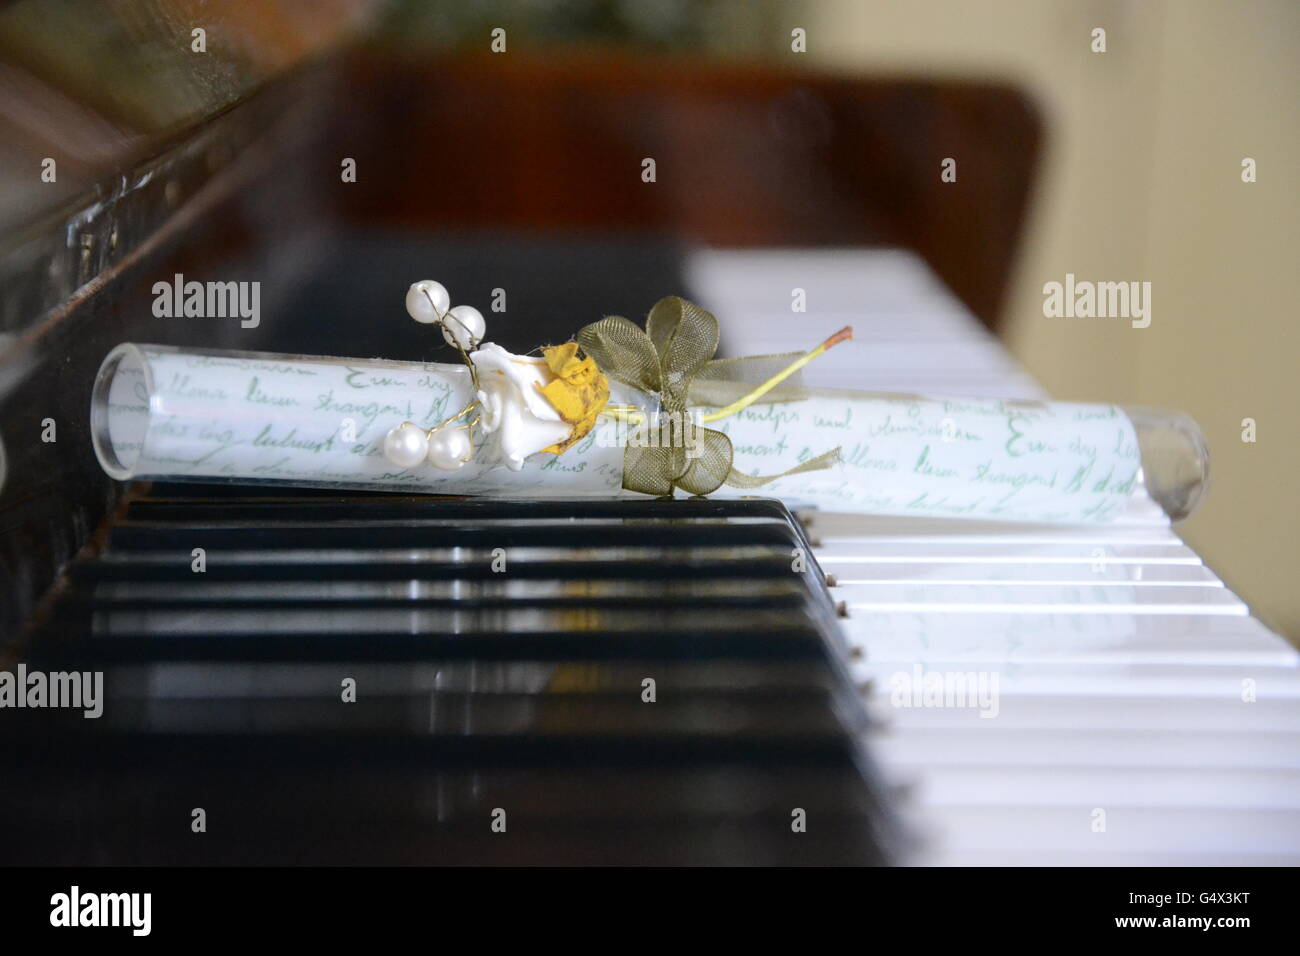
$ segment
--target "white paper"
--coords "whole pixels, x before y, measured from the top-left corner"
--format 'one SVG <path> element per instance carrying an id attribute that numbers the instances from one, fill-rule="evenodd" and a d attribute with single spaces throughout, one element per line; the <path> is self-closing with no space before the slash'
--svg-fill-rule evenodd
<path id="1" fill-rule="evenodd" d="M 1058 522 L 1107 522 L 1123 512 L 1141 480 L 1138 442 L 1128 417 L 1117 406 L 968 399 L 924 399 L 912 396 L 887 397 L 825 391 L 799 402 L 753 406 L 712 426 L 731 436 L 737 470 L 750 474 L 774 474 L 837 446 L 842 449 L 842 463 L 834 468 L 779 479 L 757 490 L 790 503 L 846 512 Z"/>

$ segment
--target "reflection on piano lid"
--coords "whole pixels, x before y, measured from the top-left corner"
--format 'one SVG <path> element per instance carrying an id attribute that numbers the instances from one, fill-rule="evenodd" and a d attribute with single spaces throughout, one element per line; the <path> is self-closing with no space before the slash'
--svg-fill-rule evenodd
<path id="1" fill-rule="evenodd" d="M 101 554 L 79 560 L 30 643 L 27 666 L 45 672 L 104 671 L 103 716 L 88 721 L 79 711 L 12 710 L 1 728 L 4 775 L 23 774 L 24 786 L 0 791 L 0 838 L 20 860 L 48 863 L 879 863 L 897 859 L 903 841 L 865 752 L 866 712 L 845 667 L 845 652 L 820 568 L 791 560 L 811 546 L 783 507 L 771 501 L 493 502 L 233 491 L 193 485 L 162 487 L 128 502 L 108 531 Z M 188 828 L 196 805 L 227 837 L 196 841 Z M 205 571 L 192 571 L 194 548 L 204 548 Z M 495 811 L 505 810 L 505 834 L 492 829 Z"/>

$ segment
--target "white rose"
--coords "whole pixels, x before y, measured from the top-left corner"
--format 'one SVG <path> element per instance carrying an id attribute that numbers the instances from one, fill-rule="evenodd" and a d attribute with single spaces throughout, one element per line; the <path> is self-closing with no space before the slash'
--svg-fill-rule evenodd
<path id="1" fill-rule="evenodd" d="M 555 379 L 543 358 L 515 355 L 492 343 L 485 343 L 469 356 L 476 367 L 480 388 L 477 397 L 482 407 L 481 427 L 484 433 L 496 435 L 497 454 L 511 470 L 519 471 L 528 456 L 567 439 L 572 429 L 538 389 Z"/>

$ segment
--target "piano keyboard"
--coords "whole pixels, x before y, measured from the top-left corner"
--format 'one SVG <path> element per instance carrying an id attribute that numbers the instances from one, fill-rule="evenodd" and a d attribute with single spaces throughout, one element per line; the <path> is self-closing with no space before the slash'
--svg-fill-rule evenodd
<path id="1" fill-rule="evenodd" d="M 47 673 L 103 672 L 103 716 L 87 721 L 79 711 L 9 711 L 0 727 L 0 780 L 22 773 L 23 788 L 0 788 L 0 842 L 9 861 L 46 864 L 876 864 L 898 860 L 906 842 L 865 748 L 869 717 L 844 666 L 847 656 L 821 571 L 814 562 L 794 569 L 791 555 L 810 546 L 789 511 L 773 501 L 488 501 L 156 485 L 128 499 L 95 546 L 71 567 L 27 648 L 27 667 Z M 190 832 L 192 808 L 203 808 L 209 828 L 203 837 Z"/>
<path id="2" fill-rule="evenodd" d="M 870 741 L 887 777 L 908 787 L 912 822 L 926 840 L 922 863 L 991 865 L 1294 865 L 1300 862 L 1300 671 L 1295 648 L 1261 624 L 1181 540 L 1156 505 L 1136 500 L 1122 520 L 1107 526 L 1057 527 L 815 513 L 808 517 L 816 555 L 848 613 L 842 629 L 854 655 L 853 668 L 877 721 Z M 692 295 L 719 317 L 730 355 L 798 350 L 851 322 L 856 338 L 805 369 L 808 385 L 933 394 L 1042 398 L 1040 389 L 916 258 L 903 251 L 701 251 L 690 257 L 688 273 Z M 971 692 L 983 675 L 986 691 L 997 677 L 996 713 Z M 927 703 L 913 688 L 928 679 L 953 689 Z M 795 289 L 806 294 L 807 312 L 790 311 Z"/>

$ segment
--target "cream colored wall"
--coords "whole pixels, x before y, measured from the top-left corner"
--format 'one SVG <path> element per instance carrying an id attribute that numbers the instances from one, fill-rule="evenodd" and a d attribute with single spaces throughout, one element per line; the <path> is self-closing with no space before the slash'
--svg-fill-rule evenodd
<path id="1" fill-rule="evenodd" d="M 1293 0 L 906 0 L 811 0 L 787 8 L 782 17 L 807 28 L 809 56 L 832 68 L 1003 79 L 1015 82 L 1039 102 L 1050 140 L 1008 314 L 1006 337 L 1012 351 L 1056 397 L 1179 407 L 1201 422 L 1212 448 L 1212 490 L 1206 505 L 1179 530 L 1217 572 L 1272 625 L 1300 639 L 1300 506 L 1295 485 L 1300 473 L 1300 332 L 1294 288 L 1300 251 L 1300 109 L 1300 4 Z M 1042 285 L 1069 272 L 1081 279 L 1152 281 L 1152 324 L 1139 330 L 1122 320 L 1044 318 Z M 1241 182 L 1241 160 L 1248 155 L 1258 162 L 1258 182 Z M 1107 53 L 1090 52 L 1092 28 L 1107 29 Z M 1257 420 L 1258 442 L 1243 444 L 1241 420 Z"/>

